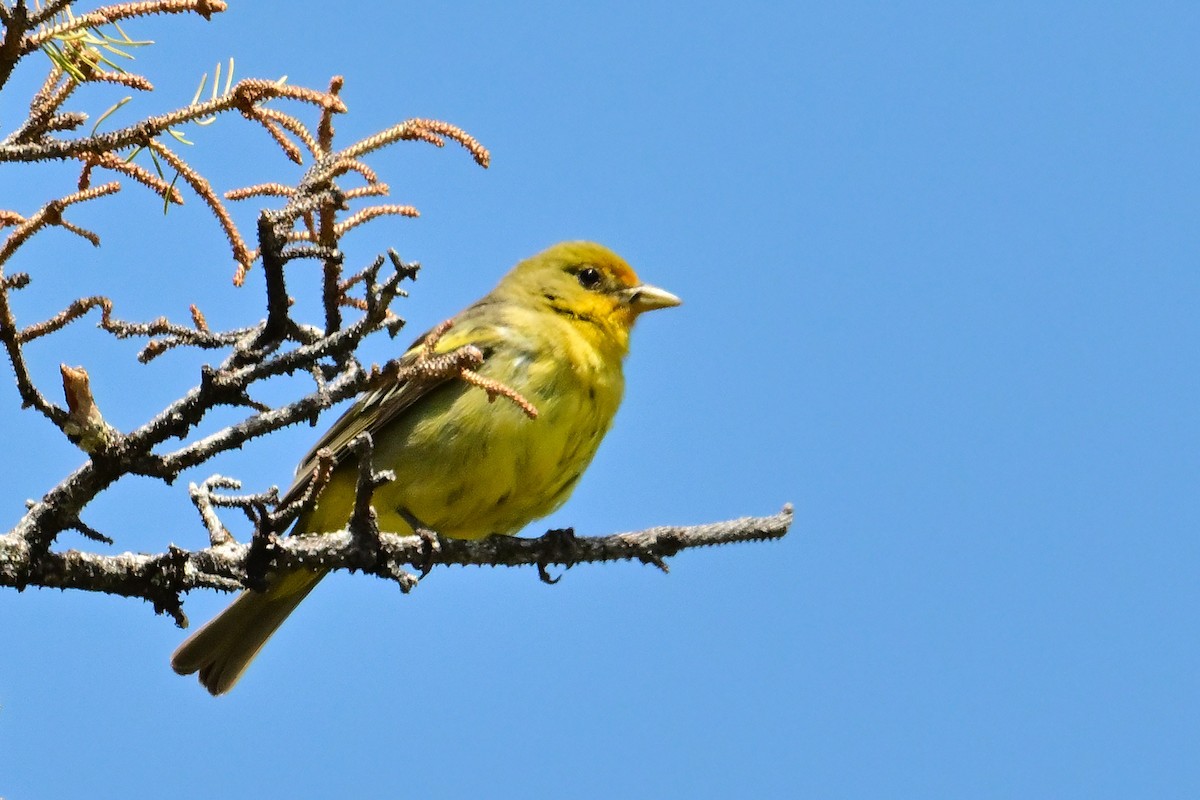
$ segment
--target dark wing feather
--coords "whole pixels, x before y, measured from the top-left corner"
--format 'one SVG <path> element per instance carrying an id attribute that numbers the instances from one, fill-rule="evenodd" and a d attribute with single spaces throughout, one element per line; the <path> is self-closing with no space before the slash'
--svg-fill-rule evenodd
<path id="1" fill-rule="evenodd" d="M 305 456 L 297 468 L 293 483 L 281 502 L 285 504 L 302 495 L 316 468 L 318 451 L 326 447 L 333 452 L 336 464 L 342 462 L 349 453 L 348 445 L 360 434 L 366 431 L 374 436 L 391 421 L 448 380 L 438 381 L 395 381 L 366 391 L 331 427 Z M 439 353 L 448 352 L 468 344 L 476 344 L 484 351 L 485 357 L 492 351 L 497 335 L 494 325 L 480 324 L 494 315 L 495 300 L 490 294 L 466 309 L 456 317 L 455 326 L 437 340 L 435 351 Z M 410 365 L 419 357 L 431 330 L 419 336 L 399 360 L 401 370 Z"/>
<path id="2" fill-rule="evenodd" d="M 315 472 L 318 451 L 327 448 L 333 452 L 335 463 L 340 463 L 348 456 L 350 443 L 363 432 L 375 434 L 389 422 L 445 381 L 418 381 L 398 380 L 366 391 L 333 424 L 303 458 L 297 468 L 293 483 L 280 503 L 286 504 L 301 495 Z M 398 362 L 401 369 L 410 365 L 418 358 L 425 339 L 423 334 Z"/>

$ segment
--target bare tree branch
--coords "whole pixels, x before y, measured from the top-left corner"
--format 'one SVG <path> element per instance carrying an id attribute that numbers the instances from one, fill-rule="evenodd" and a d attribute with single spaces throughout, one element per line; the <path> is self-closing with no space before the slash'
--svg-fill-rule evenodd
<path id="1" fill-rule="evenodd" d="M 156 14 L 209 16 L 226 8 L 222 0 L 147 0 L 106 5 L 76 16 L 73 0 L 49 0 L 31 14 L 25 1 L 0 2 L 0 93 L 20 60 L 38 53 L 49 57 L 45 78 L 26 104 L 5 101 L 5 109 L 28 107 L 28 115 L 0 140 L 0 163 L 78 161 L 79 183 L 37 210 L 0 210 L 0 229 L 11 228 L 0 243 L 0 342 L 10 362 L 22 405 L 39 413 L 81 450 L 82 464 L 28 506 L 11 530 L 0 534 L 0 587 L 67 588 L 141 598 L 185 626 L 181 595 L 197 589 L 235 590 L 259 587 L 277 569 L 359 570 L 394 581 L 406 592 L 418 583 L 408 566 L 425 575 L 434 565 L 533 565 L 548 583 L 547 566 L 634 559 L 666 569 L 665 560 L 685 548 L 782 537 L 793 521 L 790 505 L 774 516 L 587 538 L 556 530 L 539 538 L 493 537 L 479 541 L 446 540 L 414 523 L 415 537 L 380 532 L 371 502 L 374 489 L 391 476 L 373 469 L 369 436 L 355 440 L 359 471 L 353 514 L 345 530 L 327 535 L 282 535 L 330 482 L 335 459 L 321 451 L 308 484 L 282 504 L 276 490 L 242 492 L 240 480 L 218 475 L 187 488 L 209 541 L 204 549 L 187 550 L 171 545 L 159 554 L 107 554 L 57 549 L 59 535 L 74 530 L 93 542 L 112 542 L 82 518 L 91 502 L 126 476 L 147 476 L 172 484 L 187 470 L 292 424 L 315 421 L 320 412 L 387 379 L 433 385 L 457 380 L 512 403 L 534 418 L 539 410 L 513 389 L 476 372 L 485 355 L 472 345 L 439 355 L 432 346 L 451 323 L 435 328 L 416 361 L 364 367 L 355 356 L 366 337 L 383 331 L 394 337 L 405 323 L 392 307 L 419 269 L 390 250 L 365 266 L 346 264 L 341 241 L 386 217 L 417 217 L 411 205 L 381 201 L 390 191 L 365 159 L 396 142 L 458 143 L 484 168 L 491 156 L 477 140 L 450 122 L 412 118 L 344 147 L 336 145 L 335 116 L 346 112 L 339 75 L 323 90 L 244 78 L 218 96 L 144 118 L 106 133 L 72 134 L 90 115 L 70 109 L 93 83 L 118 84 L 145 94 L 155 90 L 150 80 L 107 62 L 101 51 L 113 41 L 102 30 L 121 20 Z M 188 192 L 211 210 L 231 251 L 236 287 L 256 262 L 262 263 L 264 319 L 217 331 L 193 303 L 188 325 L 160 316 L 145 323 L 119 319 L 113 297 L 79 296 L 46 320 L 19 322 L 13 293 L 37 291 L 37 272 L 6 272 L 34 237 L 60 228 L 99 246 L 99 235 L 66 219 L 69 208 L 115 194 L 127 183 L 180 205 Z M 100 336 L 145 340 L 137 361 L 144 363 L 188 347 L 211 355 L 194 386 L 128 431 L 105 421 L 86 366 L 61 366 L 63 406 L 36 385 L 27 345 L 51 348 L 62 331 L 87 319 L 98 308 Z M 244 119 L 265 129 L 288 164 L 310 162 L 294 181 L 218 189 L 185 159 L 179 127 L 215 118 Z M 319 263 L 320 322 L 296 317 L 286 281 L 314 275 L 312 269 L 289 272 L 292 263 L 305 260 Z M 225 203 L 253 197 L 275 200 L 279 206 L 259 213 L 251 247 Z M 292 375 L 312 377 L 283 402 L 270 406 L 256 398 L 263 384 Z M 237 543 L 221 517 L 226 513 L 243 514 L 252 528 L 248 543 Z M 210 433 L 196 432 L 214 410 L 236 408 L 240 418 Z M 117 179 L 92 186 L 96 168 L 110 171 Z M 96 124 L 129 107 L 121 103 L 102 114 Z M 275 101 L 289 104 L 287 112 L 266 104 Z M 153 170 L 133 161 L 151 158 Z"/>
<path id="2" fill-rule="evenodd" d="M 363 571 L 405 585 L 397 571 L 400 566 L 444 565 L 565 566 L 634 560 L 664 568 L 665 560 L 687 549 L 723 544 L 778 539 L 787 534 L 794 516 L 790 504 L 773 516 L 743 518 L 694 526 L 661 526 L 640 531 L 593 537 L 578 537 L 554 530 L 538 538 L 494 536 L 478 541 L 439 538 L 432 550 L 427 540 L 419 536 L 378 533 L 378 552 L 362 547 L 352 529 L 326 534 L 278 538 L 268 544 L 273 568 Z M 161 611 L 177 607 L 171 597 L 198 589 L 239 590 L 250 583 L 247 562 L 253 545 L 223 543 L 192 552 L 173 547 L 158 555 L 125 553 L 108 556 L 71 550 L 44 555 L 33 572 L 27 571 L 28 551 L 19 538 L 0 535 L 0 586 L 81 589 L 149 600 Z M 187 625 L 181 614 L 176 621 Z"/>

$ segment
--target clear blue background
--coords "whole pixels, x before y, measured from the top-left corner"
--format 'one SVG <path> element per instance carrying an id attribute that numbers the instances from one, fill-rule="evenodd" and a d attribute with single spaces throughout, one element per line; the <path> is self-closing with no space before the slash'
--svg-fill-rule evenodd
<path id="1" fill-rule="evenodd" d="M 493 149 L 494 167 L 482 172 L 464 154 L 407 143 L 370 158 L 399 201 L 419 205 L 423 219 L 380 221 L 348 241 L 352 264 L 391 246 L 426 266 L 402 310 L 417 333 L 483 293 L 515 261 L 563 238 L 603 240 L 687 304 L 643 320 L 628 365 L 628 396 L 614 429 L 570 504 L 530 532 L 567 524 L 586 534 L 771 513 L 793 500 L 796 526 L 784 542 L 690 552 L 673 559 L 669 577 L 639 564 L 576 568 L 550 588 L 530 570 L 441 569 L 411 595 L 362 576 L 330 578 L 276 638 L 232 695 L 214 700 L 166 666 L 183 634 L 141 602 L 53 591 L 0 592 L 0 797 L 416 797 L 1194 797 L 1200 794 L 1197 605 L 1200 374 L 1196 368 L 1200 159 L 1200 9 L 1189 3 L 814 4 L 255 3 L 240 1 L 210 24 L 182 18 L 129 23 L 129 34 L 160 41 L 136 62 L 161 89 L 105 125 L 186 102 L 213 62 L 234 55 L 238 73 L 318 86 L 343 73 L 350 114 L 337 123 L 342 144 L 413 115 L 460 123 Z M 78 294 L 108 292 L 125 319 L 186 318 L 194 301 L 220 326 L 259 318 L 259 273 L 238 291 L 214 220 L 195 200 L 164 218 L 149 193 L 134 188 L 71 214 L 106 238 L 99 252 L 59 231 L 42 236 L 11 265 L 35 275 L 17 307 L 23 321 L 39 320 Z M 87 365 L 108 418 L 129 429 L 196 380 L 197 355 L 172 354 L 145 368 L 131 363 L 135 344 L 115 343 L 85 325 L 31 348 L 43 386 L 56 396 L 58 362 Z M 183 491 L 132 480 L 88 510 L 87 521 L 118 538 L 116 551 L 203 546 L 206 537 Z M 3 527 L 82 459 L 39 418 L 21 413 L 6 381 Z M 187 156 L 221 188 L 297 176 L 261 131 L 232 117 L 193 133 Z M 284 483 L 317 432 L 303 427 L 187 475 L 235 474 L 255 488 Z M 72 186 L 70 169 L 0 169 L 1 206 L 26 210 Z M 74 105 L 100 112 L 126 91 L 90 89 Z M 227 599 L 204 593 L 186 601 L 197 623 Z M 310 306 L 314 281 L 297 265 L 291 287 Z M 2 123 L 9 131 L 23 105 L 6 93 Z M 14 81 L 30 90 L 42 76 L 27 68 Z M 396 345 L 377 341 L 370 356 L 382 361 Z M 238 217 L 252 231 L 253 205 Z"/>

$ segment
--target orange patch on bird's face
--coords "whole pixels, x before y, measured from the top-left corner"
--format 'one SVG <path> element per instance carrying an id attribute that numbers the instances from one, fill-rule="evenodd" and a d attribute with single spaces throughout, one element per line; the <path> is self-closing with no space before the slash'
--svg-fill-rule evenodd
<path id="1" fill-rule="evenodd" d="M 640 284 L 640 282 L 635 272 L 627 263 L 622 260 L 615 260 L 611 259 L 602 265 L 602 269 L 609 273 L 615 281 L 627 287 L 632 287 Z"/>

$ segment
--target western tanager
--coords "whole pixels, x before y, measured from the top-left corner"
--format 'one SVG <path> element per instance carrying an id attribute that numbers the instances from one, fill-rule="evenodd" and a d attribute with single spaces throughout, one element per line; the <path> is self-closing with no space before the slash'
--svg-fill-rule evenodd
<path id="1" fill-rule="evenodd" d="M 375 490 L 372 501 L 381 531 L 412 533 L 411 520 L 443 536 L 472 539 L 492 534 L 515 534 L 531 521 L 549 514 L 567 499 L 610 426 L 623 394 L 623 362 L 632 326 L 642 312 L 678 305 L 681 300 L 662 289 L 642 283 L 627 263 L 609 249 L 591 242 L 564 242 L 517 264 L 488 295 L 459 313 L 431 349 L 442 354 L 470 344 L 480 349 L 485 359 L 475 372 L 520 394 L 538 410 L 534 419 L 512 402 L 490 402 L 488 393 L 462 380 L 450 380 L 434 387 L 398 380 L 370 389 L 338 420 L 300 464 L 289 498 L 298 496 L 313 477 L 318 449 L 331 448 L 339 465 L 309 511 L 296 522 L 294 532 L 328 532 L 344 528 L 351 517 L 358 467 L 348 445 L 363 431 L 373 434 L 373 468 L 393 471 L 395 479 Z M 265 591 L 244 591 L 229 607 L 186 640 L 173 655 L 172 667 L 181 674 L 198 672 L 201 683 L 215 695 L 229 690 L 269 637 L 323 577 L 323 571 L 293 571 L 271 575 Z M 402 364 L 417 359 L 427 347 L 423 336 L 403 355 Z"/>

